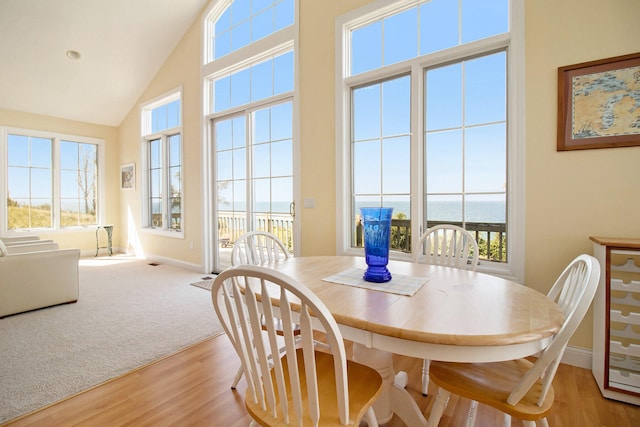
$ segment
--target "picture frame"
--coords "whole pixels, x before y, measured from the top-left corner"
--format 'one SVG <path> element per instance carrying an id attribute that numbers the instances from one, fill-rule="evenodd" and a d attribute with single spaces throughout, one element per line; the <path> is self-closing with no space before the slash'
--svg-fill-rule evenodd
<path id="1" fill-rule="evenodd" d="M 558 106 L 557 151 L 640 146 L 640 52 L 631 54 L 577 64 L 558 68 Z"/>
<path id="2" fill-rule="evenodd" d="M 121 189 L 124 190 L 128 190 L 135 189 L 135 163 L 125 164 L 121 165 L 120 169 Z"/>

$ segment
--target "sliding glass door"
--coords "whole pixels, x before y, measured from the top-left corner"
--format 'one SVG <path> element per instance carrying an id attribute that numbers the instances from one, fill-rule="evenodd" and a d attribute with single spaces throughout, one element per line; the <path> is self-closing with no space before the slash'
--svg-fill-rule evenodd
<path id="1" fill-rule="evenodd" d="M 293 162 L 292 101 L 264 105 L 252 110 L 245 110 L 213 119 L 213 127 L 216 205 L 214 271 L 218 272 L 230 266 L 230 257 L 233 246 L 237 238 L 248 231 L 263 230 L 275 234 L 293 254 L 295 205 L 293 195 Z"/>

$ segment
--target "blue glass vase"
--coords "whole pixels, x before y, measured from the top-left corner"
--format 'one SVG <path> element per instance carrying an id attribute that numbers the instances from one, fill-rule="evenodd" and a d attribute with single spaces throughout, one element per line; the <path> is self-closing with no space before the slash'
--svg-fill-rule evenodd
<path id="1" fill-rule="evenodd" d="M 387 267 L 389 254 L 390 235 L 391 221 L 393 208 L 378 208 L 364 207 L 360 209 L 364 228 L 364 239 L 365 259 L 368 267 L 363 276 L 365 281 L 380 283 L 390 281 L 392 277 Z"/>

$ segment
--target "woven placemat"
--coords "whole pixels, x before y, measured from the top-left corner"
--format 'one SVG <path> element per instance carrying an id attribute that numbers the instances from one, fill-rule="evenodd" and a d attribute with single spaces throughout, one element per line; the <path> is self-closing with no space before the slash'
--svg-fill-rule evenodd
<path id="1" fill-rule="evenodd" d="M 415 294 L 422 286 L 428 282 L 428 279 L 423 277 L 415 277 L 392 273 L 392 278 L 390 281 L 383 283 L 368 282 L 363 279 L 364 269 L 358 268 L 351 268 L 323 279 L 323 281 L 368 289 L 402 295 L 411 296 Z"/>

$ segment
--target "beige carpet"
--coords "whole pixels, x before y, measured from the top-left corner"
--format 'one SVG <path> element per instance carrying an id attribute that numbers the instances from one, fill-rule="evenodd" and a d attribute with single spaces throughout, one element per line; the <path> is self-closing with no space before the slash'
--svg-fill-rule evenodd
<path id="1" fill-rule="evenodd" d="M 76 304 L 63 305 L 0 319 L 0 423 L 57 401 L 156 360 L 209 337 L 222 332 L 211 302 L 210 294 L 189 284 L 202 280 L 202 274 L 162 264 L 151 266 L 147 261 L 115 256 L 109 257 L 80 259 L 80 298 Z"/>

